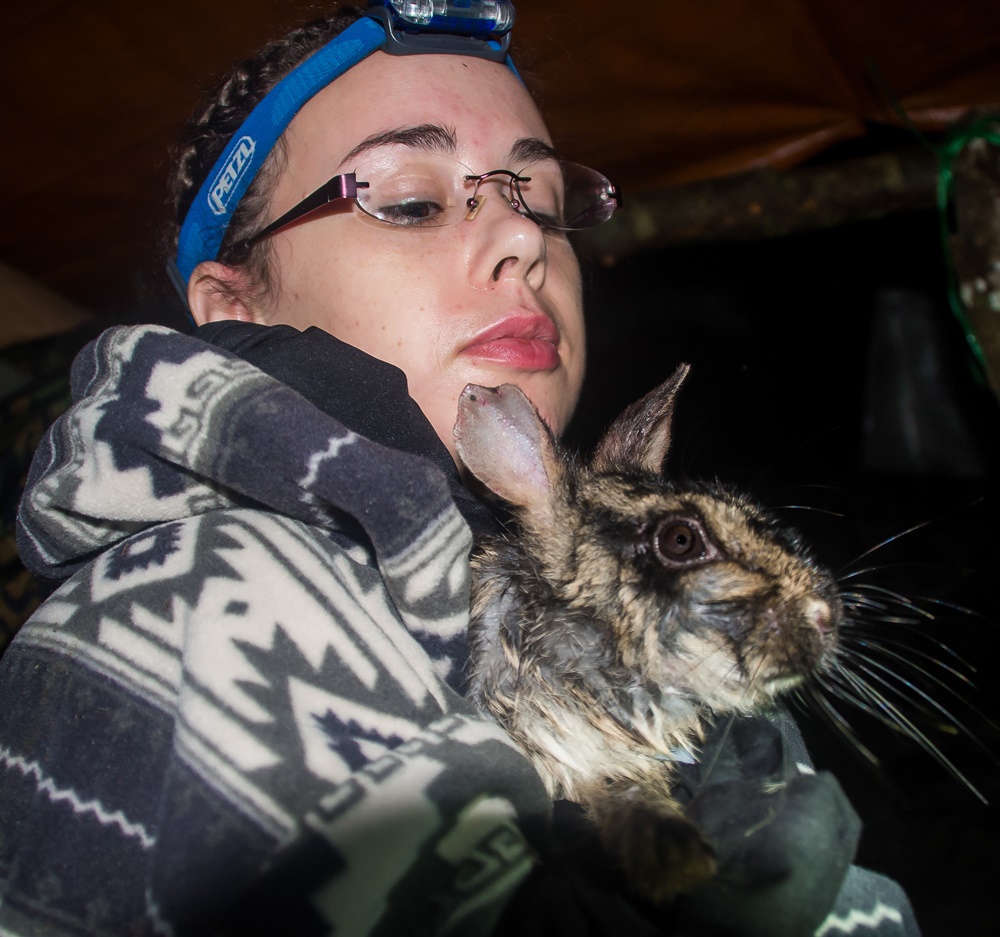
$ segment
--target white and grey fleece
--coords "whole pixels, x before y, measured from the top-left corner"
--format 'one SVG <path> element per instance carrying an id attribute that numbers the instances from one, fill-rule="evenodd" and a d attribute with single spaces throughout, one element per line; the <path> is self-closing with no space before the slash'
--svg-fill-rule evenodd
<path id="1" fill-rule="evenodd" d="M 3 934 L 484 934 L 531 863 L 522 829 L 549 809 L 539 781 L 502 732 L 475 712 L 459 693 L 466 652 L 470 530 L 453 503 L 445 476 L 423 458 L 371 443 L 256 366 L 204 341 L 154 326 L 110 329 L 82 353 L 73 368 L 75 406 L 53 426 L 37 453 L 19 519 L 19 550 L 33 572 L 66 580 L 25 626 L 5 655 L 0 668 L 0 927 Z"/>

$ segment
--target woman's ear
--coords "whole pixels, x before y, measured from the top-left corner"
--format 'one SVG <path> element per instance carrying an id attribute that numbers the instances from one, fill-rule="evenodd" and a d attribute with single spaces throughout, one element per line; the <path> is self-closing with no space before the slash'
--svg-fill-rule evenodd
<path id="1" fill-rule="evenodd" d="M 188 282 L 188 301 L 191 314 L 197 325 L 228 319 L 240 321 L 253 321 L 255 317 L 250 304 L 251 292 L 248 288 L 247 277 L 243 270 L 213 261 L 204 261 L 195 268 Z"/>

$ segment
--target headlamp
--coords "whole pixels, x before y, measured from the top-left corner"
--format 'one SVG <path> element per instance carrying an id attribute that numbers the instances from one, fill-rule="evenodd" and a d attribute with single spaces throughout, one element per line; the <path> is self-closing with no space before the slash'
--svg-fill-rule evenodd
<path id="1" fill-rule="evenodd" d="M 470 43 L 481 43 L 479 56 L 503 62 L 510 42 L 510 31 L 514 23 L 515 11 L 511 0 L 370 0 L 368 14 L 381 20 L 386 28 L 387 40 L 386 51 L 395 54 L 456 52 L 467 55 Z"/>
<path id="2" fill-rule="evenodd" d="M 188 278 L 199 263 L 216 259 L 233 214 L 275 144 L 302 106 L 331 82 L 379 48 L 394 54 L 440 53 L 466 55 L 504 62 L 517 74 L 507 52 L 515 12 L 510 0 L 371 0 L 366 14 L 297 66 L 262 99 L 230 139 L 192 201 L 179 232 L 177 258 L 168 262 L 168 274 L 186 306 Z"/>

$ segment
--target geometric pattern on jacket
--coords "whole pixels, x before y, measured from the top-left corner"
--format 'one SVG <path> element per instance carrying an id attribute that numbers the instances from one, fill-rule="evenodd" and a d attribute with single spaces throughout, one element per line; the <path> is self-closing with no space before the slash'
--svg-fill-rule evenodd
<path id="1" fill-rule="evenodd" d="M 507 897 L 531 866 L 524 834 L 549 808 L 539 781 L 502 731 L 476 713 L 460 694 L 467 622 L 469 534 L 438 471 L 425 460 L 376 445 L 350 432 L 282 383 L 224 351 L 159 327 L 113 328 L 85 350 L 73 368 L 75 405 L 53 426 L 36 455 L 20 520 L 21 555 L 37 574 L 69 578 L 22 629 L 0 664 L 0 928 L 3 934 L 318 934 L 487 933 Z"/>

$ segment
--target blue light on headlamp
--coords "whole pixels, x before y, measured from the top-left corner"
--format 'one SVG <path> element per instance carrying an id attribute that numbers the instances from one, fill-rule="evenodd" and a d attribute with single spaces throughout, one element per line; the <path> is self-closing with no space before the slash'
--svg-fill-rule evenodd
<path id="1" fill-rule="evenodd" d="M 389 8 L 397 23 L 420 28 L 427 27 L 439 32 L 466 33 L 476 35 L 491 34 L 495 39 L 509 33 L 514 21 L 515 13 L 512 3 L 507 0 L 371 0 L 370 7 L 379 6 Z"/>
<path id="2" fill-rule="evenodd" d="M 168 262 L 168 274 L 186 305 L 187 282 L 198 263 L 215 259 L 237 206 L 276 143 L 303 105 L 331 82 L 379 48 L 394 54 L 448 53 L 505 61 L 514 70 L 507 53 L 515 9 L 509 0 L 370 0 L 368 13 L 295 68 L 262 99 L 231 138 L 193 200 L 180 230 L 176 260 Z"/>
<path id="3" fill-rule="evenodd" d="M 424 52 L 455 52 L 466 55 L 471 42 L 481 42 L 479 56 L 501 62 L 505 60 L 515 15 L 514 7 L 509 0 L 371 0 L 368 14 L 381 20 L 385 26 L 388 39 L 386 51 L 395 54 L 410 54 Z"/>

